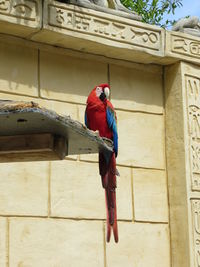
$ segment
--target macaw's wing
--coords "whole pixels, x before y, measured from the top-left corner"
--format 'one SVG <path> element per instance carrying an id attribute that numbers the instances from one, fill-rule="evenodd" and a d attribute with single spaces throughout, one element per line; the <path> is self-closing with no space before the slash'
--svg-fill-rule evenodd
<path id="1" fill-rule="evenodd" d="M 114 109 L 110 103 L 109 104 L 107 107 L 106 112 L 108 126 L 111 130 L 113 132 L 113 136 L 114 150 L 116 156 L 117 158 L 118 150 L 118 140 L 117 125 L 117 121 L 116 114 L 114 110 Z"/>

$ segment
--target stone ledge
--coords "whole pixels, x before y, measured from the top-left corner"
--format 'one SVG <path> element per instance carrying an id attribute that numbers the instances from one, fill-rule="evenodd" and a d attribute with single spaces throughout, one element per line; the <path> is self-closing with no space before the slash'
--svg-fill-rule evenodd
<path id="1" fill-rule="evenodd" d="M 56 112 L 42 108 L 38 104 L 31 102 L 24 102 L 4 100 L 0 102 L 0 117 L 1 125 L 5 125 L 0 130 L 0 137 L 11 137 L 13 135 L 11 146 L 9 148 L 8 142 L 5 142 L 7 147 L 3 147 L 0 153 L 0 162 L 45 160 L 45 157 L 41 156 L 38 144 L 41 144 L 41 140 L 32 138 L 36 144 L 30 144 L 31 135 L 48 133 L 51 135 L 59 137 L 65 140 L 57 145 L 54 142 L 53 146 L 56 145 L 55 151 L 60 149 L 60 147 L 64 147 L 62 160 L 67 155 L 94 153 L 101 151 L 106 151 L 111 154 L 112 150 L 112 141 L 106 138 L 101 138 L 98 133 L 87 129 L 84 125 L 77 121 L 72 120 L 69 116 L 59 116 Z M 47 144 L 45 144 L 45 152 L 50 150 L 46 150 Z M 19 135 L 23 138 L 19 141 Z M 23 136 L 27 136 L 24 140 Z M 24 148 L 21 150 L 21 146 Z M 51 143 L 52 141 L 46 143 Z"/>

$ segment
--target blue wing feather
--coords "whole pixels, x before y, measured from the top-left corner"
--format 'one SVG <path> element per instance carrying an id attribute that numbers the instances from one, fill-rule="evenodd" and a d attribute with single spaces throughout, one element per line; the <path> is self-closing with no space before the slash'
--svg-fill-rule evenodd
<path id="1" fill-rule="evenodd" d="M 113 137 L 114 149 L 116 157 L 117 157 L 118 151 L 118 137 L 117 128 L 117 124 L 114 111 L 108 106 L 107 105 L 106 114 L 107 118 L 107 122 L 109 127 L 112 131 L 113 133 Z"/>
<path id="2" fill-rule="evenodd" d="M 84 121 L 85 119 L 85 124 L 88 128 L 89 127 L 87 117 L 87 113 L 85 109 Z"/>

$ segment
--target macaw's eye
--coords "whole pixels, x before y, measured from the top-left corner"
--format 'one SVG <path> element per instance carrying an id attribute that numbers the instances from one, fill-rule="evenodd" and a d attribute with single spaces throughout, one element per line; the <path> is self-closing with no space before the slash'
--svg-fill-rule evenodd
<path id="1" fill-rule="evenodd" d="M 102 92 L 102 87 L 96 87 L 96 93 L 97 97 L 101 97 L 100 96 Z"/>
<path id="2" fill-rule="evenodd" d="M 105 87 L 104 90 L 105 95 L 107 99 L 109 99 L 110 91 L 111 90 L 107 87 Z"/>

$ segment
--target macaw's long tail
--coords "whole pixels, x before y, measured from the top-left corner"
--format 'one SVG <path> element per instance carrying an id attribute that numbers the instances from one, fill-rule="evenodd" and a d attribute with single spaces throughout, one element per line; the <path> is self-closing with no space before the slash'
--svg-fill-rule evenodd
<path id="1" fill-rule="evenodd" d="M 115 190 L 116 186 L 116 174 L 117 170 L 116 169 L 116 162 L 115 155 L 113 152 L 110 158 L 111 159 L 106 159 L 104 154 L 100 153 L 99 154 L 99 165 L 100 173 L 102 180 L 102 185 L 104 189 L 105 187 L 106 210 L 107 216 L 107 242 L 111 241 L 110 240 L 111 234 L 111 229 L 113 229 L 113 231 L 115 242 L 118 242 L 118 234 L 117 219 L 116 198 L 116 194 Z"/>

